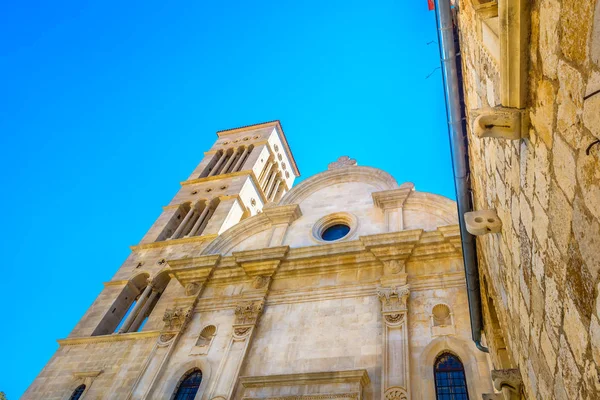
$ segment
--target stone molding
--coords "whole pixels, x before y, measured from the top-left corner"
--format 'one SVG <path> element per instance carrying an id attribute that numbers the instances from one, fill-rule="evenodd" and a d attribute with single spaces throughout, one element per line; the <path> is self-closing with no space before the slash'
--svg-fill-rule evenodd
<path id="1" fill-rule="evenodd" d="M 264 398 L 254 397 L 243 397 L 242 400 L 325 400 L 332 399 L 353 400 L 357 400 L 361 398 L 360 393 L 356 392 L 352 392 L 348 393 L 338 393 L 324 394 L 302 395 L 281 396 L 275 397 L 268 397 Z M 218 400 L 217 398 L 212 400 Z"/>
<path id="2" fill-rule="evenodd" d="M 160 331 L 156 330 L 157 331 L 146 331 L 116 334 L 95 336 L 66 338 L 57 340 L 58 344 L 61 346 L 68 346 L 73 345 L 102 343 L 107 342 L 114 342 L 130 340 L 141 340 L 149 338 L 154 338 L 160 336 Z"/>
<path id="3" fill-rule="evenodd" d="M 410 183 L 406 184 L 405 182 L 401 187 L 397 189 L 381 191 L 372 193 L 373 202 L 377 207 L 385 210 L 387 209 L 402 208 L 410 195 L 414 190 L 414 184 Z"/>
<path id="4" fill-rule="evenodd" d="M 204 235 L 189 237 L 185 237 L 176 239 L 159 241 L 136 245 L 129 247 L 133 252 L 141 250 L 166 247 L 178 245 L 182 244 L 197 243 L 207 242 L 214 239 L 219 235 L 215 234 L 208 234 Z"/>
<path id="5" fill-rule="evenodd" d="M 94 378 L 100 375 L 103 371 L 104 370 L 92 370 L 94 371 L 74 372 L 73 371 L 73 376 L 76 380 L 77 379 Z"/>
<path id="6" fill-rule="evenodd" d="M 362 387 L 370 383 L 370 379 L 365 369 L 358 369 L 357 370 L 335 371 L 317 372 L 286 374 L 271 375 L 261 376 L 248 376 L 239 378 L 240 384 L 245 388 L 255 388 L 269 386 L 308 385 L 312 384 L 347 383 L 359 383 Z"/>
<path id="7" fill-rule="evenodd" d="M 321 189 L 338 183 L 353 182 L 365 182 L 376 186 L 380 191 L 394 189 L 398 188 L 398 184 L 392 176 L 386 172 L 382 170 L 370 167 L 356 166 L 334 169 L 325 171 L 309 178 L 303 181 L 289 191 L 280 201 L 279 205 L 299 204 L 307 197 L 311 194 Z"/>

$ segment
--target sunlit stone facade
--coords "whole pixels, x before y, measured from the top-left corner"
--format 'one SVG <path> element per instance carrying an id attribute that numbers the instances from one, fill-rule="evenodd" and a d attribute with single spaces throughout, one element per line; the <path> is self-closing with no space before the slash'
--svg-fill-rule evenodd
<path id="1" fill-rule="evenodd" d="M 522 397 L 530 399 L 600 399 L 600 301 L 598 297 L 600 277 L 600 86 L 600 2 L 595 0 L 459 0 L 458 5 L 458 26 L 462 60 L 474 209 L 494 211 L 503 223 L 500 232 L 477 237 L 485 332 L 495 370 L 514 369 L 521 380 Z M 506 129 L 491 121 L 509 114 L 520 118 L 509 122 Z"/>
<path id="2" fill-rule="evenodd" d="M 411 183 L 398 184 L 386 171 L 358 165 L 346 156 L 330 164 L 326 170 L 291 187 L 299 172 L 278 121 L 218 133 L 217 141 L 146 234 L 67 338 L 59 340 L 60 347 L 26 393 L 24 399 L 68 399 L 77 388 L 84 389 L 81 399 L 168 399 L 187 385 L 197 391 L 195 399 L 433 399 L 436 395 L 434 366 L 444 354 L 463 366 L 465 387 L 472 400 L 492 391 L 489 358 L 472 343 L 455 202 L 437 195 L 416 191 Z"/>

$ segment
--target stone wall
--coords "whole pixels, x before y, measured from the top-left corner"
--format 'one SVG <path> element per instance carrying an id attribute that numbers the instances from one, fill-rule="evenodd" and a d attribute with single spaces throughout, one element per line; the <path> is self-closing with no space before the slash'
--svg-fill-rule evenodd
<path id="1" fill-rule="evenodd" d="M 600 362 L 600 302 L 598 298 L 600 262 L 600 143 L 585 153 L 589 145 L 600 138 L 600 94 L 585 98 L 600 88 L 600 2 L 589 0 L 536 0 L 530 2 L 531 24 L 528 82 L 528 113 L 530 120 L 529 138 L 518 141 L 475 137 L 469 127 L 469 149 L 475 210 L 494 209 L 502 221 L 502 232 L 477 238 L 484 304 L 485 332 L 496 368 L 519 367 L 527 397 L 533 399 L 594 399 L 600 396 L 599 366 Z M 491 46 L 485 44 L 481 35 L 481 16 L 476 13 L 471 0 L 460 0 L 459 20 L 465 99 L 468 115 L 475 109 L 499 106 L 500 81 L 499 68 Z M 501 342 L 507 342 L 509 357 L 502 360 Z M 492 321 L 494 312 L 498 315 L 498 322 Z"/>

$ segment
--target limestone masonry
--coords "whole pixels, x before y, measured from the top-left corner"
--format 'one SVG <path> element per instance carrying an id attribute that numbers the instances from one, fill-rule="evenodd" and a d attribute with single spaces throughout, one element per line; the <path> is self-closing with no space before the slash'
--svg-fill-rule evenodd
<path id="1" fill-rule="evenodd" d="M 457 14 L 467 119 L 469 155 L 475 210 L 493 210 L 502 222 L 501 232 L 477 237 L 486 344 L 489 348 L 495 370 L 513 370 L 515 381 L 522 379 L 523 399 L 600 399 L 600 393 L 600 286 L 600 93 L 600 2 L 593 0 L 459 0 Z M 511 127 L 507 130 L 495 122 L 503 119 Z M 519 116 L 512 120 L 505 115 Z"/>
<path id="2" fill-rule="evenodd" d="M 331 163 L 327 170 L 291 187 L 299 172 L 278 121 L 259 125 L 219 132 L 216 142 L 140 242 L 69 335 L 24 395 L 25 399 L 430 399 L 445 393 L 455 393 L 453 399 L 478 398 L 493 391 L 490 373 L 492 360 L 472 343 L 455 202 L 437 195 L 416 191 L 411 183 L 398 184 L 386 171 L 359 165 L 347 156 Z"/>

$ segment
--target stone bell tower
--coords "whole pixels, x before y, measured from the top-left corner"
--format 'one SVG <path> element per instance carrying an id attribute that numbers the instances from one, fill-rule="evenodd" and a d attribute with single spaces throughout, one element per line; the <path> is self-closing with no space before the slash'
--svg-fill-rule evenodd
<path id="1" fill-rule="evenodd" d="M 204 155 L 203 159 L 186 181 L 181 182 L 182 188 L 142 240 L 141 244 L 154 242 L 175 240 L 182 241 L 197 236 L 218 235 L 243 219 L 261 212 L 265 204 L 278 201 L 291 187 L 299 172 L 278 120 L 266 123 L 217 132 L 218 139 Z"/>

